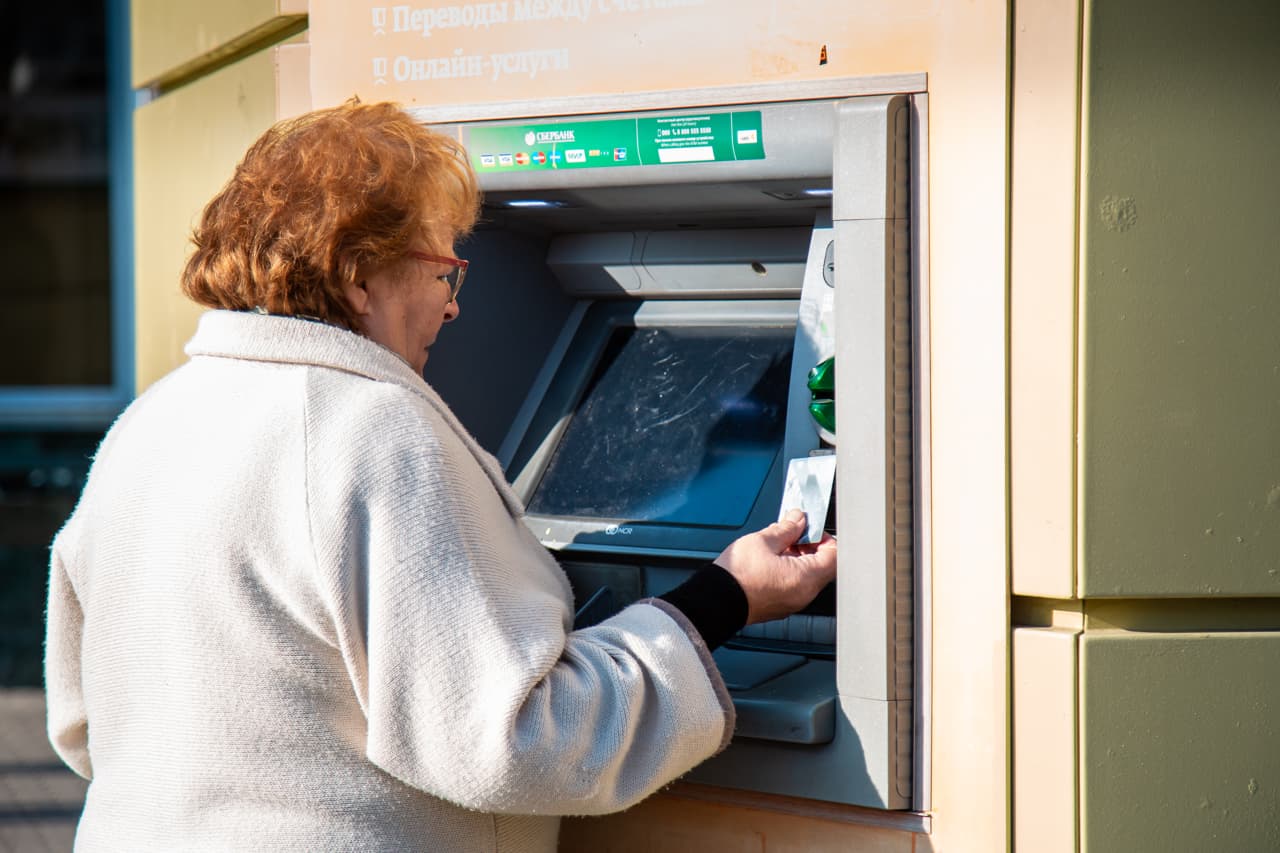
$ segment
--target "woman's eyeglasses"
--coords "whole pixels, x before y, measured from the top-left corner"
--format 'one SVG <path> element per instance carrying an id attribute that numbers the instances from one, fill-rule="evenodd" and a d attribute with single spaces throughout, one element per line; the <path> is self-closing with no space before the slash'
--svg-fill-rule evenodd
<path id="1" fill-rule="evenodd" d="M 454 302 L 466 276 L 469 264 L 467 260 L 443 256 L 438 256 L 426 254 L 410 250 L 407 254 L 411 257 L 424 262 L 444 265 L 450 267 L 450 271 L 439 277 L 445 280 L 450 289 L 450 302 Z"/>

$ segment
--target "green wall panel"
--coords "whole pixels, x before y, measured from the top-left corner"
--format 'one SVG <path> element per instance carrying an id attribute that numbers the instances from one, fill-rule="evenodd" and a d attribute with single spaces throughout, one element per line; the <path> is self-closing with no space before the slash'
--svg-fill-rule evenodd
<path id="1" fill-rule="evenodd" d="M 1256 0 L 1211 4 L 1187 0 L 1092 3 L 1087 7 L 1083 93 L 1081 466 L 1082 530 L 1079 593 L 1087 596 L 1280 595 L 1280 232 L 1280 2 Z"/>
<path id="2" fill-rule="evenodd" d="M 1245 853 L 1280 850 L 1280 749 L 1276 748 L 1275 720 L 1280 713 L 1280 680 L 1273 677 L 1280 662 L 1280 633 L 1137 634 L 1086 632 L 1081 641 L 1081 853 L 1166 853 L 1214 851 Z"/>

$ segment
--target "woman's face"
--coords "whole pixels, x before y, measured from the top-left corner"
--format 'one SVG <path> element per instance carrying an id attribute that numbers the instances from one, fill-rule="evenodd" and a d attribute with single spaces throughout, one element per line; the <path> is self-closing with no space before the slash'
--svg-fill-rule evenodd
<path id="1" fill-rule="evenodd" d="M 457 301 L 450 301 L 450 286 L 442 277 L 452 269 L 446 265 L 407 257 L 368 274 L 362 281 L 348 287 L 348 298 L 360 319 L 361 333 L 398 354 L 421 375 L 432 347 L 443 324 L 457 318 L 459 311 Z M 410 248 L 425 254 L 452 256 L 452 240 L 421 240 Z"/>

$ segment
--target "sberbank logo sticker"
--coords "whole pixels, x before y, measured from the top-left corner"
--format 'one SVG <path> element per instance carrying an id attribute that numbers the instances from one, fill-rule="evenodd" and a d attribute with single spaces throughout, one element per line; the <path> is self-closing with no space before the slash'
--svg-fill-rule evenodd
<path id="1" fill-rule="evenodd" d="M 760 111 L 692 113 L 625 119 L 567 121 L 550 124 L 468 127 L 465 140 L 474 169 L 480 173 L 512 171 L 663 165 L 765 159 L 765 152 Z"/>
<path id="2" fill-rule="evenodd" d="M 524 138 L 527 146 L 567 143 L 575 142 L 575 132 L 572 128 L 567 130 L 556 130 L 530 131 L 526 132 Z"/>

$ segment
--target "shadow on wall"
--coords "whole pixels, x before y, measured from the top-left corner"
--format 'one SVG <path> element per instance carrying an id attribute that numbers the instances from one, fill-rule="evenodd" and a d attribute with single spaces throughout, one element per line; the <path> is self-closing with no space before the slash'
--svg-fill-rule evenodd
<path id="1" fill-rule="evenodd" d="M 49 552 L 49 544 L 75 506 L 101 435 L 93 432 L 0 432 L 0 686 L 40 686 L 42 682 L 42 663 Z"/>

